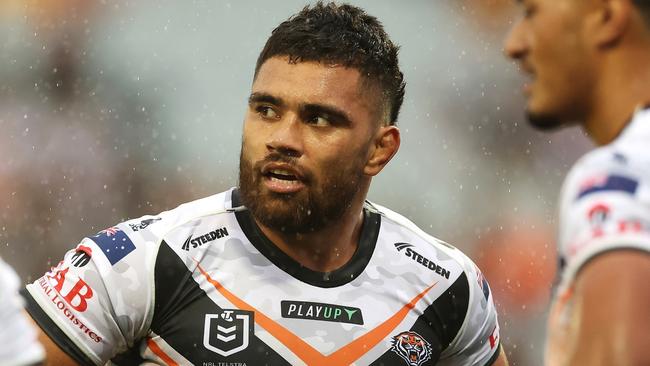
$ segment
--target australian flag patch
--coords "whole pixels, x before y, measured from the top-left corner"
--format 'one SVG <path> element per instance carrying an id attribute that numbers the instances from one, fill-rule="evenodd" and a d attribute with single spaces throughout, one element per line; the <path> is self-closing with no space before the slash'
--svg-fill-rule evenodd
<path id="1" fill-rule="evenodd" d="M 99 233 L 94 236 L 90 237 L 101 249 L 103 253 L 112 265 L 114 265 L 135 249 L 135 245 L 123 231 L 117 227 L 112 227 L 99 232 Z"/>
<path id="2" fill-rule="evenodd" d="M 619 175 L 608 175 L 590 179 L 583 184 L 577 197 L 576 201 L 592 193 L 608 191 L 616 191 L 628 193 L 634 195 L 638 187 L 638 181 L 631 178 Z"/>

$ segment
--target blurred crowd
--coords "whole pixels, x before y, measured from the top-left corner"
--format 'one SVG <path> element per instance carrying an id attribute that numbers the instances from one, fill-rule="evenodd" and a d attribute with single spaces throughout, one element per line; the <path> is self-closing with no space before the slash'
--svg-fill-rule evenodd
<path id="1" fill-rule="evenodd" d="M 218 1 L 210 2 L 39 0 L 6 0 L 0 3 L 0 256 L 14 267 L 25 283 L 35 280 L 81 239 L 125 219 L 169 209 L 181 203 L 221 191 L 236 184 L 241 124 L 256 57 L 272 28 L 306 3 L 300 0 L 245 3 Z M 540 365 L 546 314 L 555 274 L 555 241 L 556 203 L 560 184 L 569 167 L 590 145 L 576 128 L 546 135 L 531 130 L 524 119 L 521 79 L 515 66 L 502 56 L 501 40 L 519 9 L 510 0 L 470 0 L 414 1 L 398 5 L 390 0 L 349 1 L 379 18 L 401 50 L 401 65 L 408 83 L 405 104 L 398 124 L 402 132 L 402 147 L 395 160 L 375 181 L 369 198 L 402 213 L 435 236 L 456 245 L 477 262 L 488 279 L 500 311 L 502 338 L 512 365 Z"/>

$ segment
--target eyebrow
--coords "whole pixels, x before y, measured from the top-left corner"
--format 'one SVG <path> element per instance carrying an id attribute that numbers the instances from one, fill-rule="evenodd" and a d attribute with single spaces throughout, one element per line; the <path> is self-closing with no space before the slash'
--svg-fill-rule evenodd
<path id="1" fill-rule="evenodd" d="M 249 105 L 257 103 L 267 103 L 275 105 L 282 107 L 287 104 L 282 99 L 267 93 L 263 93 L 255 92 L 250 95 L 248 101 Z"/>
<path id="2" fill-rule="evenodd" d="M 333 122 L 346 125 L 351 125 L 351 119 L 346 112 L 336 107 L 328 105 L 315 103 L 306 103 L 299 106 L 300 115 L 325 115 L 330 118 Z M 264 92 L 254 92 L 249 97 L 248 102 L 250 106 L 257 103 L 267 103 L 280 107 L 284 107 L 288 104 L 283 99 Z"/>
<path id="3" fill-rule="evenodd" d="M 320 104 L 305 104 L 300 106 L 301 114 L 312 115 L 324 115 L 328 117 L 331 121 L 337 124 L 344 125 L 351 125 L 352 123 L 350 118 L 347 113 L 342 110 L 338 108 L 326 105 Z"/>

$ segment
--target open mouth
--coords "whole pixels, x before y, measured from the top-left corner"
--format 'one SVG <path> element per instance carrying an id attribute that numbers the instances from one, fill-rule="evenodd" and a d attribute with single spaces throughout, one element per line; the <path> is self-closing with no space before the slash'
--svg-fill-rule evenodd
<path id="1" fill-rule="evenodd" d="M 264 178 L 264 184 L 269 190 L 278 193 L 294 193 L 305 187 L 304 179 L 298 170 L 291 165 L 271 163 L 262 169 L 262 175 Z"/>
<path id="2" fill-rule="evenodd" d="M 410 350 L 409 353 L 409 357 L 411 361 L 417 361 L 419 357 L 419 354 L 414 350 Z"/>
<path id="3" fill-rule="evenodd" d="M 299 181 L 299 180 L 298 176 L 289 171 L 281 169 L 273 169 L 264 174 L 264 175 L 273 181 L 277 181 L 290 182 Z"/>

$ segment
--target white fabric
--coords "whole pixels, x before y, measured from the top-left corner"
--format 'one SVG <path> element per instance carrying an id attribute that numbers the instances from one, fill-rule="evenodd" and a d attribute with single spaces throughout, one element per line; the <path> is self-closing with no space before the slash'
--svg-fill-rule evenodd
<path id="1" fill-rule="evenodd" d="M 10 266 L 0 259 L 0 365 L 5 366 L 10 366 L 29 365 L 42 361 L 44 356 L 44 350 L 37 340 L 37 333 L 30 323 L 25 312 L 23 312 L 23 304 L 22 300 L 17 292 L 20 284 L 19 278 Z"/>
<path id="2" fill-rule="evenodd" d="M 650 147 L 650 111 L 644 110 L 636 113 L 633 119 L 618 138 L 610 144 L 591 151 L 577 162 L 567 177 L 562 192 L 560 204 L 559 241 L 560 256 L 566 263 L 561 280 L 564 287 L 571 285 L 580 268 L 590 259 L 603 252 L 624 248 L 650 252 Z"/>
<path id="3" fill-rule="evenodd" d="M 299 280 L 272 263 L 256 249 L 241 228 L 230 206 L 230 192 L 226 192 L 156 215 L 128 221 L 105 231 L 102 238 L 92 237 L 84 239 L 77 248 L 68 252 L 60 265 L 27 288 L 37 303 L 86 356 L 97 364 L 104 364 L 117 354 L 147 339 L 178 364 L 186 364 L 194 350 L 174 349 L 165 334 L 155 334 L 151 327 L 155 302 L 154 273 L 165 269 L 154 267 L 162 247 L 168 246 L 190 276 L 220 309 L 235 309 L 240 307 L 213 284 L 214 279 L 236 297 L 294 334 L 323 356 L 343 349 L 357 338 L 377 328 L 420 294 L 424 295 L 395 327 L 353 362 L 357 365 L 368 365 L 390 350 L 393 337 L 402 332 L 408 332 L 427 308 L 465 273 L 469 286 L 468 310 L 460 329 L 451 343 L 442 353 L 439 365 L 484 365 L 498 350 L 498 334 L 497 315 L 489 287 L 473 262 L 458 250 L 426 234 L 405 218 L 387 209 L 376 206 L 381 220 L 376 246 L 362 273 L 350 282 L 334 287 L 319 287 Z M 282 299 L 345 305 L 363 311 L 363 324 L 332 322 L 298 321 L 280 316 Z M 275 330 L 255 323 L 254 335 L 293 365 L 305 364 L 295 355 L 296 345 L 282 342 Z M 183 310 L 181 298 L 171 302 L 180 308 L 169 312 L 181 328 L 197 315 Z M 140 356 L 154 363 L 161 356 L 152 354 L 152 348 L 142 346 Z M 107 237 L 116 241 L 109 247 L 99 244 Z M 201 335 L 204 329 L 183 330 Z M 397 244 L 408 244 L 408 248 L 398 251 Z"/>

